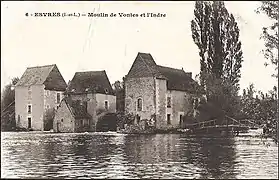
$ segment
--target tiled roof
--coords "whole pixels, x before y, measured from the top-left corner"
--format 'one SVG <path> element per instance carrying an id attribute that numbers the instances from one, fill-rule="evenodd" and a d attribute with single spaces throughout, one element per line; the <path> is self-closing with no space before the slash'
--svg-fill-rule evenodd
<path id="1" fill-rule="evenodd" d="M 136 77 L 137 78 L 142 77 L 159 76 L 160 76 L 160 73 L 156 67 L 157 67 L 157 65 L 154 60 L 150 53 L 139 53 L 138 54 L 129 72 L 128 73 L 127 78 L 132 78 Z"/>
<path id="2" fill-rule="evenodd" d="M 161 74 L 166 78 L 167 82 L 167 89 L 170 90 L 190 91 L 193 91 L 195 82 L 184 70 L 167 67 L 161 66 L 158 65 L 157 67 Z"/>
<path id="3" fill-rule="evenodd" d="M 44 84 L 45 85 L 45 89 L 49 90 L 53 90 L 64 91 L 66 90 L 67 85 L 64 79 L 55 64 L 51 65 L 42 66 L 32 67 L 28 67 L 20 79 L 16 86 L 23 86 L 40 85 Z"/>
<path id="4" fill-rule="evenodd" d="M 85 101 L 73 100 L 68 97 L 65 97 L 63 100 L 67 105 L 70 109 L 74 116 L 74 118 L 78 119 L 83 118 L 91 118 L 91 116 L 92 115 L 88 114 L 87 109 L 87 102 Z"/>
<path id="5" fill-rule="evenodd" d="M 74 94 L 85 93 L 92 92 L 97 93 L 108 94 L 113 95 L 114 93 L 111 85 L 107 76 L 106 72 L 104 70 L 102 71 L 92 71 L 80 72 L 76 72 L 67 89 L 67 93 Z"/>
<path id="6" fill-rule="evenodd" d="M 181 69 L 177 69 L 168 67 L 161 66 L 156 64 L 151 54 L 143 53 L 138 53 L 138 54 L 126 78 L 133 78 L 148 77 L 152 76 L 158 78 L 162 78 L 167 80 L 167 89 L 169 90 L 173 90 L 186 91 L 195 92 L 198 86 L 199 86 L 197 82 L 192 79 L 191 75 L 192 74 Z"/>

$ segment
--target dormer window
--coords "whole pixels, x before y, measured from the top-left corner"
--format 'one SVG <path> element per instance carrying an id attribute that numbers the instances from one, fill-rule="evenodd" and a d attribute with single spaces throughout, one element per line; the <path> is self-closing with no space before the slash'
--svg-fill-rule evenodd
<path id="1" fill-rule="evenodd" d="M 106 87 L 105 92 L 107 95 L 108 93 L 108 89 Z"/>

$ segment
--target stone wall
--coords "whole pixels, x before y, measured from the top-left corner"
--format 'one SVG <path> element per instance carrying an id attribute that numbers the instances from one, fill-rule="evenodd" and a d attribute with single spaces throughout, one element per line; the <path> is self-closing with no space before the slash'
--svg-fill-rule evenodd
<path id="1" fill-rule="evenodd" d="M 32 85 L 34 86 L 30 86 L 30 88 L 21 86 L 15 88 L 15 110 L 16 126 L 22 128 L 28 128 L 28 118 L 31 118 L 31 128 L 34 130 L 39 131 L 43 131 L 44 126 L 43 128 L 44 122 L 43 124 L 44 108 L 44 85 Z M 28 105 L 31 105 L 31 113 L 28 113 Z"/>
<path id="2" fill-rule="evenodd" d="M 176 128 L 180 127 L 180 115 L 185 115 L 193 108 L 191 103 L 190 101 L 190 97 L 191 95 L 189 93 L 181 91 L 177 91 L 171 90 L 173 91 L 168 91 L 168 95 L 169 93 L 171 96 L 171 117 L 172 127 L 176 127 Z"/>
<path id="3" fill-rule="evenodd" d="M 125 111 L 128 113 L 132 113 L 135 115 L 139 115 L 141 120 L 142 119 L 150 119 L 151 115 L 155 114 L 155 82 L 153 77 L 144 77 L 140 78 L 130 78 L 125 80 Z M 137 106 L 137 101 L 140 97 L 142 100 L 142 111 L 138 111 Z"/>
<path id="4" fill-rule="evenodd" d="M 87 111 L 92 117 L 89 122 L 90 130 L 91 131 L 95 131 L 95 129 L 97 121 L 96 109 L 97 105 L 96 98 L 96 94 L 89 93 L 87 94 L 78 94 L 70 95 L 71 99 L 75 101 L 75 100 L 86 101 L 87 103 Z"/>
<path id="5" fill-rule="evenodd" d="M 116 96 L 112 95 L 102 94 L 97 93 L 99 94 L 96 94 L 96 110 L 101 109 L 105 110 L 105 101 L 108 101 L 108 108 L 107 112 L 114 113 L 116 112 Z"/>
<path id="6" fill-rule="evenodd" d="M 50 108 L 54 108 L 57 109 L 60 103 L 64 97 L 64 95 L 63 91 L 56 91 L 48 90 L 44 90 L 44 108 L 46 109 Z M 60 100 L 61 101 L 57 102 L 57 93 L 61 94 L 60 95 Z"/>
<path id="7" fill-rule="evenodd" d="M 59 108 L 57 110 L 54 118 L 53 127 L 54 132 L 75 132 L 75 120 L 67 105 L 66 105 L 65 101 L 62 101 Z"/>
<path id="8" fill-rule="evenodd" d="M 167 128 L 166 113 L 166 93 L 167 91 L 166 80 L 160 79 L 156 79 L 156 128 L 159 129 L 163 129 Z"/>

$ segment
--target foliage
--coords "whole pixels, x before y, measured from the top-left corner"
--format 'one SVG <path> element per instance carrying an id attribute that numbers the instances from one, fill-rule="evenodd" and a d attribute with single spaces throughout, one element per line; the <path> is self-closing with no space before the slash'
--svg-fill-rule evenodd
<path id="1" fill-rule="evenodd" d="M 121 111 L 119 111 L 116 113 L 118 118 L 116 119 L 118 119 L 117 126 L 121 128 L 125 128 L 124 127 L 125 124 L 130 125 L 132 125 L 134 121 L 135 117 L 135 115 L 131 113 L 125 113 Z"/>
<path id="2" fill-rule="evenodd" d="M 121 81 L 116 81 L 113 85 L 116 97 L 116 109 L 117 111 L 121 111 L 124 112 L 125 108 L 125 90 L 124 81 L 120 82 Z"/>
<path id="3" fill-rule="evenodd" d="M 19 80 L 18 76 L 12 79 L 12 80 L 9 84 L 5 86 L 2 92 L 1 101 L 1 131 L 6 131 L 15 129 L 16 124 L 15 117 L 15 108 L 14 104 L 15 98 L 15 91 L 13 87 Z"/>
<path id="4" fill-rule="evenodd" d="M 263 51 L 266 59 L 270 60 L 271 63 L 275 66 L 275 70 L 278 70 L 278 51 L 279 45 L 278 34 L 279 22 L 278 24 L 279 18 L 279 2 L 277 1 L 261 1 L 261 6 L 257 9 L 257 13 L 262 13 L 267 15 L 273 22 L 271 26 L 267 27 L 263 27 L 263 31 L 261 37 L 265 42 L 265 48 Z M 277 79 L 278 77 L 278 71 L 277 74 L 273 74 Z M 268 65 L 268 63 L 265 64 Z"/>
<path id="5" fill-rule="evenodd" d="M 253 84 L 250 84 L 248 88 L 243 90 L 243 94 L 241 100 L 241 113 L 245 114 L 244 115 L 244 118 L 253 119 L 259 124 L 266 124 L 269 122 L 272 124 L 276 124 L 277 100 L 277 88 L 278 87 L 274 86 L 273 90 L 269 91 L 269 93 L 264 94 L 264 93 L 260 91 L 256 91 Z"/>
<path id="6" fill-rule="evenodd" d="M 4 88 L 2 92 L 1 101 L 1 112 L 15 100 L 15 91 L 13 87 L 19 80 L 19 79 L 20 78 L 17 77 L 13 78 L 11 82 L 7 85 Z"/>
<path id="7" fill-rule="evenodd" d="M 44 117 L 44 129 L 45 131 L 49 131 L 49 130 L 53 129 L 53 122 L 55 115 L 55 108 L 49 108 L 51 109 L 47 109 L 45 112 Z"/>
<path id="8" fill-rule="evenodd" d="M 192 37 L 199 50 L 201 68 L 200 69 L 200 82 L 206 92 L 207 100 L 214 104 L 219 108 L 227 112 L 229 116 L 235 116 L 239 102 L 237 95 L 239 88 L 239 82 L 241 75 L 240 69 L 242 65 L 243 59 L 241 47 L 241 43 L 239 39 L 239 29 L 233 15 L 228 12 L 223 2 L 221 1 L 208 2 L 202 1 L 197 1 L 195 4 L 195 8 L 194 12 L 195 18 L 191 22 Z"/>

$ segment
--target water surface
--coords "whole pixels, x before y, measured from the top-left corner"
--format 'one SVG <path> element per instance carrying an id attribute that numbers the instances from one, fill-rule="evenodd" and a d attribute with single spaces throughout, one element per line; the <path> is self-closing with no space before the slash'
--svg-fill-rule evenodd
<path id="1" fill-rule="evenodd" d="M 182 134 L 133 135 L 126 135 L 115 133 L 90 133 L 86 134 L 70 133 L 61 133 L 61 134 L 37 132 L 1 132 L 1 178 L 120 178 L 212 178 L 228 178 L 232 179 L 239 178 L 278 178 L 278 146 L 270 139 L 261 139 L 258 137 L 244 136 L 229 138 L 190 137 Z"/>

